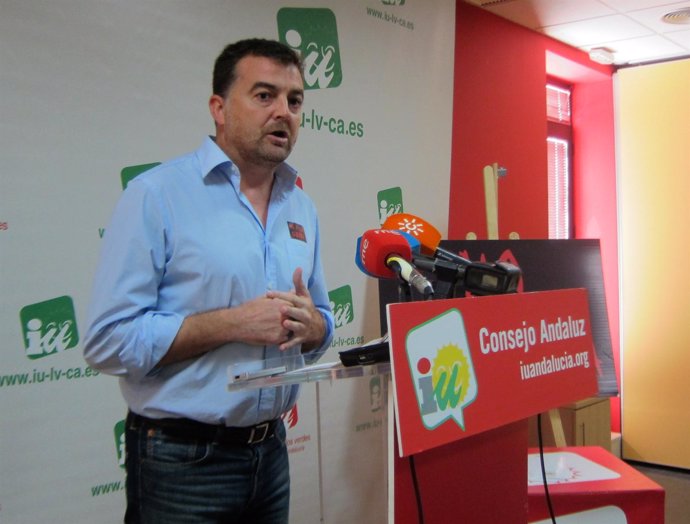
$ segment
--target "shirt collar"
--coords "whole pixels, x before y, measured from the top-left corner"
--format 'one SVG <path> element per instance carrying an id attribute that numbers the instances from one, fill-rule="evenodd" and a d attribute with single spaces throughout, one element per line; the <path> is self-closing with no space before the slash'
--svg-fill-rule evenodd
<path id="1" fill-rule="evenodd" d="M 239 182 L 239 173 L 234 164 L 220 147 L 216 143 L 213 137 L 207 135 L 198 151 L 198 157 L 200 161 L 202 177 L 206 177 L 213 171 L 220 166 L 225 166 L 224 170 L 226 174 L 232 181 L 236 176 Z M 297 178 L 297 171 L 287 163 L 283 162 L 276 168 L 275 173 L 277 185 L 283 192 L 295 186 Z"/>

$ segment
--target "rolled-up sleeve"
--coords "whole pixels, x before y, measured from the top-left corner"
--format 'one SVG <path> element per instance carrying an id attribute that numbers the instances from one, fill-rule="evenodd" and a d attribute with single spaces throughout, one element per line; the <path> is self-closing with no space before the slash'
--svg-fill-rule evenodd
<path id="1" fill-rule="evenodd" d="M 151 372 L 170 347 L 183 321 L 182 314 L 158 310 L 158 288 L 164 273 L 169 248 L 166 244 L 166 232 L 169 226 L 165 222 L 164 209 L 157 197 L 143 182 L 133 181 L 121 196 L 104 235 L 99 264 L 95 275 L 88 315 L 88 325 L 83 347 L 85 360 L 94 368 L 104 373 L 119 376 L 141 377 Z"/>

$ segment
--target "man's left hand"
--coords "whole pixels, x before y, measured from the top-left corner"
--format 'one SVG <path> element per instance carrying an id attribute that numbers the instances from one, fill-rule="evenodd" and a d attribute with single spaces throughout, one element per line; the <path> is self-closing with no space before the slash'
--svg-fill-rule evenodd
<path id="1" fill-rule="evenodd" d="M 297 268 L 293 274 L 294 289 L 290 292 L 271 291 L 267 294 L 268 298 L 280 299 L 288 303 L 281 308 L 281 312 L 284 318 L 282 322 L 283 327 L 289 331 L 289 338 L 279 346 L 280 350 L 285 350 L 298 345 L 303 345 L 302 350 L 306 351 L 319 345 L 325 335 L 326 327 L 322 314 L 316 309 L 308 289 L 302 279 L 302 268 Z"/>

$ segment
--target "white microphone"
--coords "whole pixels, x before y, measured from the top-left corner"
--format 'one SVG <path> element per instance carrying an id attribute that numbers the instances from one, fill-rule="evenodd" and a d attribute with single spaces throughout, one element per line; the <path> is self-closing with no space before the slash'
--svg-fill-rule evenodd
<path id="1" fill-rule="evenodd" d="M 387 257 L 387 265 L 399 274 L 401 278 L 407 282 L 417 290 L 421 294 L 425 297 L 433 295 L 434 291 L 431 284 L 411 263 L 397 255 Z"/>

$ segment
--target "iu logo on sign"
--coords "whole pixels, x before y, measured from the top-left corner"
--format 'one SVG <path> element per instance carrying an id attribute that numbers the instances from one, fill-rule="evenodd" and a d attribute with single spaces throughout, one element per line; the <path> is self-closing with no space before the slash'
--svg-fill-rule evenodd
<path id="1" fill-rule="evenodd" d="M 341 84 L 342 78 L 341 60 L 335 16 L 331 10 L 323 8 L 281 8 L 277 14 L 279 40 L 295 50 L 301 55 L 304 65 L 305 89 L 321 89 L 337 87 Z"/>
<path id="2" fill-rule="evenodd" d="M 477 383 L 462 315 L 458 310 L 452 309 L 409 331 L 406 342 L 406 352 L 422 420 L 427 429 L 434 429 L 449 418 L 455 420 L 459 427 L 465 430 L 463 409 L 473 402 L 477 395 Z"/>

